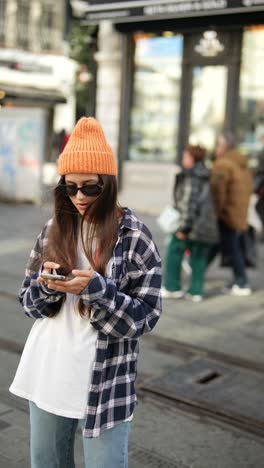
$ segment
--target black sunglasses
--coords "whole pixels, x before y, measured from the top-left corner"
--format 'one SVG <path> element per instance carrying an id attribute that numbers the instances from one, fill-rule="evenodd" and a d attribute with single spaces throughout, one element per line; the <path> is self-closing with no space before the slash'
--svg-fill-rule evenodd
<path id="1" fill-rule="evenodd" d="M 76 196 L 79 189 L 83 195 L 88 196 L 92 196 L 92 197 L 100 195 L 102 191 L 103 187 L 98 184 L 87 184 L 80 187 L 74 184 L 60 184 L 63 190 L 64 195 L 69 197 Z"/>

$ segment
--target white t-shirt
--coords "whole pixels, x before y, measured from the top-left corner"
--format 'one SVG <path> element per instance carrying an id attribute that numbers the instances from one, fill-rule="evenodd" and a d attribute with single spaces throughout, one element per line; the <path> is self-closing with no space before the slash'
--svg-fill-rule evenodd
<path id="1" fill-rule="evenodd" d="M 27 339 L 13 383 L 10 387 L 10 391 L 16 395 L 34 402 L 40 408 L 54 414 L 67 417 L 81 419 L 85 417 L 88 394 L 95 359 L 97 338 L 98 332 L 90 325 L 89 318 L 80 316 L 77 306 L 79 298 L 75 295 L 67 294 L 67 298 L 58 314 L 52 318 L 37 319 L 34 324 Z M 77 265 L 78 269 L 89 269 L 89 262 L 80 248 L 81 254 Z"/>

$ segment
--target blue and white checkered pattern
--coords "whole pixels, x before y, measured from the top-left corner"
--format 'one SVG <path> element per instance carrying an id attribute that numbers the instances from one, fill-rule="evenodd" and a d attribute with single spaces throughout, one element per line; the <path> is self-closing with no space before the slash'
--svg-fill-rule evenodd
<path id="1" fill-rule="evenodd" d="M 87 287 L 79 295 L 91 310 L 91 323 L 98 333 L 96 357 L 93 370 L 92 382 L 89 390 L 87 406 L 87 414 L 84 437 L 97 437 L 103 431 L 112 427 L 130 417 L 137 401 L 135 390 L 136 367 L 139 348 L 137 339 L 143 334 L 151 331 L 159 319 L 161 312 L 161 300 L 160 296 L 161 280 L 161 260 L 156 246 L 148 229 L 130 210 L 126 209 L 119 231 L 118 239 L 113 251 L 111 277 L 104 277 L 95 272 Z M 43 248 L 47 241 L 47 235 L 52 219 L 45 226 L 38 237 L 27 264 L 26 275 L 21 288 L 19 298 L 27 315 L 34 318 L 47 318 L 53 308 L 59 306 L 64 294 L 52 291 L 36 281 L 42 258 Z"/>

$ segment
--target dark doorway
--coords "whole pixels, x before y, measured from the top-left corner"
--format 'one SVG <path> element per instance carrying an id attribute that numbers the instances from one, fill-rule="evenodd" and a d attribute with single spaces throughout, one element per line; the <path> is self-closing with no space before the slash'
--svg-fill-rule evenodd
<path id="1" fill-rule="evenodd" d="M 184 40 L 183 66 L 181 92 L 181 103 L 180 107 L 178 149 L 177 161 L 180 162 L 183 149 L 187 143 L 204 145 L 209 151 L 213 149 L 215 137 L 223 128 L 236 131 L 239 90 L 239 78 L 241 50 L 242 30 L 224 31 L 216 31 L 212 29 L 198 33 L 185 35 Z"/>

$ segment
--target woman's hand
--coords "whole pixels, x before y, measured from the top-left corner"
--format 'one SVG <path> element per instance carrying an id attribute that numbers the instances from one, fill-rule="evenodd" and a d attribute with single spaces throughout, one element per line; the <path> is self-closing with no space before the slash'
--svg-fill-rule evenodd
<path id="1" fill-rule="evenodd" d="M 77 295 L 87 286 L 91 279 L 93 275 L 93 270 L 72 270 L 72 274 L 74 278 L 67 280 L 63 281 L 59 280 L 45 280 L 45 282 L 49 288 L 59 292 L 75 294 Z M 45 262 L 50 264 L 52 262 Z"/>
<path id="2" fill-rule="evenodd" d="M 52 270 L 57 269 L 61 266 L 55 262 L 47 261 L 45 263 L 44 261 L 42 273 L 52 273 Z M 40 276 L 37 279 L 38 282 L 45 282 L 47 285 L 47 280 L 46 280 Z"/>

